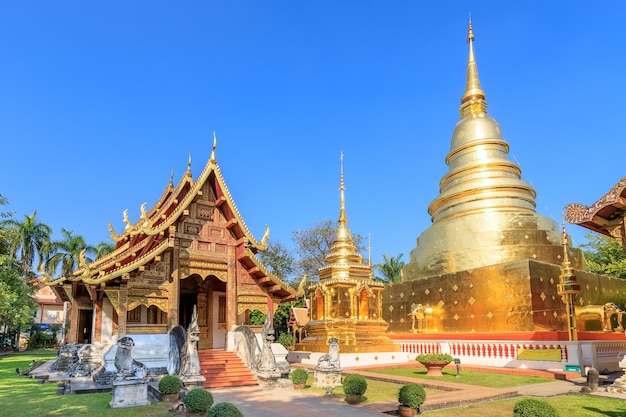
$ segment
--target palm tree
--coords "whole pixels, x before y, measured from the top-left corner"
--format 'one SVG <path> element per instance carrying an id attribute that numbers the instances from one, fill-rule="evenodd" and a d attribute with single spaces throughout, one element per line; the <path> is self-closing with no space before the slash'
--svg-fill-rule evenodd
<path id="1" fill-rule="evenodd" d="M 52 246 L 53 255 L 48 260 L 46 264 L 49 273 L 54 273 L 60 264 L 62 276 L 70 276 L 73 271 L 78 268 L 80 254 L 84 249 L 87 262 L 93 262 L 89 255 L 94 255 L 96 251 L 93 246 L 87 245 L 83 237 L 79 235 L 73 235 L 72 231 L 62 228 L 63 239 L 59 241 L 54 242 Z"/>
<path id="2" fill-rule="evenodd" d="M 9 219 L 2 221 L 2 226 L 9 230 L 10 242 L 10 255 L 16 257 L 19 249 L 23 276 L 28 277 L 32 269 L 36 254 L 38 255 L 40 264 L 42 262 L 45 249 L 50 242 L 52 231 L 51 227 L 36 220 L 36 210 L 30 216 L 25 215 L 23 223 L 13 219 Z"/>
<path id="3" fill-rule="evenodd" d="M 97 244 L 95 248 L 95 258 L 98 259 L 114 251 L 115 249 L 115 244 L 111 242 L 107 242 L 105 241 Z"/>
<path id="4" fill-rule="evenodd" d="M 382 281 L 388 283 L 398 283 L 402 282 L 401 270 L 405 266 L 405 262 L 401 260 L 403 254 L 400 254 L 395 257 L 392 257 L 387 254 L 383 254 L 384 262 L 375 265 L 372 267 L 382 273 L 383 277 L 377 277 Z"/>

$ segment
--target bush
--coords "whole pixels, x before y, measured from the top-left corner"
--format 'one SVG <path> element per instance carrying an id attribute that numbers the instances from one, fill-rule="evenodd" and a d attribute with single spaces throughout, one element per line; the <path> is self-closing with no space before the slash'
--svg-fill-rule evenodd
<path id="1" fill-rule="evenodd" d="M 426 394 L 425 391 L 421 385 L 414 383 L 407 383 L 400 388 L 398 395 L 398 400 L 401 406 L 416 409 L 420 407 L 424 402 L 426 398 Z"/>
<path id="2" fill-rule="evenodd" d="M 557 410 L 548 403 L 544 401 L 530 398 L 522 400 L 516 403 L 513 412 L 513 417 L 559 417 Z"/>
<path id="3" fill-rule="evenodd" d="M 366 392 L 367 388 L 367 383 L 366 379 L 362 375 L 354 374 L 350 374 L 344 378 L 343 383 L 343 390 L 346 395 L 362 395 Z"/>
<path id="4" fill-rule="evenodd" d="M 283 333 L 278 337 L 277 342 L 278 343 L 282 345 L 287 349 L 292 346 L 294 345 L 295 339 L 293 335 L 288 333 Z"/>
<path id="5" fill-rule="evenodd" d="M 183 388 L 183 383 L 178 375 L 166 375 L 159 381 L 158 388 L 160 393 L 165 395 L 176 394 Z"/>
<path id="6" fill-rule="evenodd" d="M 212 394 L 208 391 L 202 388 L 194 388 L 187 393 L 183 399 L 183 401 L 187 411 L 190 413 L 207 413 L 213 404 L 214 400 Z"/>
<path id="7" fill-rule="evenodd" d="M 452 356 L 448 354 L 436 353 L 431 353 L 427 354 L 421 354 L 416 357 L 416 361 L 421 362 L 445 362 L 449 363 L 453 361 L 453 357 Z"/>
<path id="8" fill-rule="evenodd" d="M 308 378 L 308 373 L 305 369 L 301 368 L 298 368 L 293 371 L 291 375 L 291 379 L 294 384 L 305 384 Z"/>
<path id="9" fill-rule="evenodd" d="M 242 412 L 238 409 L 231 403 L 227 402 L 223 402 L 217 404 L 208 412 L 207 417 L 244 417 Z"/>

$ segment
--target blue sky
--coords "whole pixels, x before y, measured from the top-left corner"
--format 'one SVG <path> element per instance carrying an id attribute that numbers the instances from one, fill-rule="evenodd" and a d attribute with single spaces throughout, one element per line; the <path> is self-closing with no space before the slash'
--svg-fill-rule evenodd
<path id="1" fill-rule="evenodd" d="M 0 137 L 3 152 L 0 191 L 19 220 L 36 209 L 39 220 L 52 226 L 58 239 L 63 226 L 95 244 L 108 238 L 108 221 L 122 231 L 122 211 L 128 207 L 131 221 L 137 221 L 141 203 L 153 204 L 167 184 L 173 167 L 177 182 L 186 169 L 189 152 L 193 157 L 192 173 L 197 176 L 210 156 L 213 131 L 218 132 L 217 158 L 236 203 L 250 230 L 259 240 L 267 223 L 274 239 L 291 246 L 291 232 L 339 215 L 339 153 L 343 150 L 349 225 L 353 232 L 371 236 L 373 261 L 380 262 L 383 253 L 408 255 L 420 233 L 431 224 L 427 208 L 438 192 L 465 82 L 468 12 L 473 16 L 478 67 L 490 114 L 498 121 L 511 148 L 509 157 L 522 166 L 522 177 L 537 190 L 537 211 L 560 222 L 566 203 L 592 204 L 623 176 L 624 108 L 626 61 L 626 4 L 621 2 L 383 1 L 217 1 L 4 2 L 0 14 Z M 575 244 L 582 243 L 585 229 L 569 226 Z"/>

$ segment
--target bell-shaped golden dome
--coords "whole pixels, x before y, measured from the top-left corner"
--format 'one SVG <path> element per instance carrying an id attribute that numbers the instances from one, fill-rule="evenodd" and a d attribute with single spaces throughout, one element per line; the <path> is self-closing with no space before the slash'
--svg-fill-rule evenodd
<path id="1" fill-rule="evenodd" d="M 531 185 L 521 179 L 521 168 L 508 159 L 509 145 L 502 137 L 498 123 L 487 114 L 486 96 L 481 87 L 474 52 L 474 36 L 470 20 L 468 35 L 469 51 L 466 87 L 460 106 L 461 119 L 455 127 L 446 161 L 449 169 L 440 181 L 440 195 L 432 201 L 428 210 L 434 224 L 422 233 L 417 240 L 417 247 L 410 253 L 410 261 L 403 271 L 405 279 L 413 279 L 523 259 L 533 259 L 560 265 L 560 232 L 556 222 L 535 212 L 535 191 Z"/>

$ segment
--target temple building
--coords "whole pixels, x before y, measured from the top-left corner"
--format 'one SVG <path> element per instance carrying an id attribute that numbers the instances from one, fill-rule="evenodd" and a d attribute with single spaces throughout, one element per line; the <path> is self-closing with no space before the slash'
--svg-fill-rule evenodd
<path id="1" fill-rule="evenodd" d="M 265 248 L 270 229 L 260 241 L 254 238 L 239 212 L 229 191 L 216 160 L 214 143 L 210 158 L 197 180 L 191 174 L 191 157 L 187 170 L 176 187 L 171 178 L 161 197 L 149 210 L 141 206 L 138 220 L 132 223 L 126 210 L 124 216 L 125 230 L 118 235 L 110 224 L 111 238 L 116 242 L 115 251 L 88 264 L 82 255 L 79 267 L 72 275 L 53 278 L 42 273 L 46 284 L 51 286 L 63 301 L 69 301 L 68 317 L 71 324 L 67 336 L 70 342 L 111 344 L 123 336 L 164 335 L 177 324 L 187 328 L 192 318 L 193 307 L 197 305 L 200 331 L 198 349 L 226 348 L 228 333 L 234 326 L 248 323 L 249 311 L 256 309 L 266 313 L 273 303 L 296 299 L 296 291 L 267 270 L 254 255 Z M 155 338 L 165 342 L 164 351 L 168 350 L 167 339 Z"/>
<path id="2" fill-rule="evenodd" d="M 626 212 L 626 176 L 616 184 L 601 198 L 589 207 L 579 203 L 573 203 L 566 206 L 565 219 L 572 224 L 579 225 L 593 231 L 616 239 L 626 251 L 626 232 L 624 219 Z"/>
<path id="3" fill-rule="evenodd" d="M 296 344 L 296 350 L 312 352 L 328 352 L 328 341 L 332 338 L 338 338 L 340 353 L 395 352 L 400 349 L 385 335 L 388 325 L 382 318 L 382 299 L 381 295 L 385 284 L 375 281 L 370 263 L 365 264 L 352 239 L 345 207 L 345 190 L 343 172 L 343 155 L 342 157 L 340 187 L 340 211 L 336 233 L 329 252 L 325 259 L 325 265 L 318 270 L 319 282 L 311 285 L 308 289 L 311 305 L 310 319 L 305 325 L 306 337 L 301 342 Z"/>
<path id="4" fill-rule="evenodd" d="M 530 184 L 522 180 L 520 167 L 508 159 L 509 145 L 502 136 L 499 124 L 487 114 L 486 94 L 481 87 L 474 50 L 474 33 L 470 22 L 467 39 L 469 50 L 465 91 L 461 99 L 460 120 L 453 131 L 450 149 L 445 161 L 449 168 L 440 182 L 440 194 L 433 200 L 428 209 L 433 224 L 417 237 L 417 246 L 411 251 L 409 263 L 402 269 L 403 283 L 387 287 L 383 295 L 383 317 L 390 325 L 389 330 L 394 333 L 487 334 L 486 338 L 512 332 L 547 332 L 549 338 L 567 340 L 567 310 L 557 290 L 564 255 L 560 229 L 556 221 L 536 213 L 535 191 Z M 579 249 L 567 248 L 567 258 L 581 286 L 581 293 L 576 299 L 577 307 L 600 310 L 609 302 L 623 305 L 626 301 L 626 286 L 623 280 L 583 272 L 584 260 Z M 583 330 L 603 330 L 601 313 L 594 313 L 582 324 Z M 614 209 L 603 208 L 603 213 Z"/>

